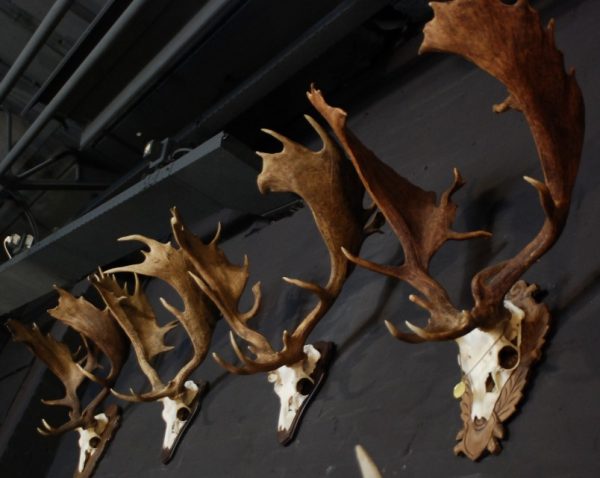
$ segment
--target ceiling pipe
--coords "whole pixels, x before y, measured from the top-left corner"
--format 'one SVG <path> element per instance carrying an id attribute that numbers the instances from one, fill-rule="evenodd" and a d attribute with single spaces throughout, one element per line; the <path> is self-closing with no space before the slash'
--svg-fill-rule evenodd
<path id="1" fill-rule="evenodd" d="M 234 118 L 245 111 L 287 80 L 312 61 L 319 54 L 323 52 L 388 4 L 391 0 L 344 0 L 297 39 L 238 86 L 215 103 L 175 136 L 175 141 L 179 143 L 198 143 L 222 129 Z"/>
<path id="2" fill-rule="evenodd" d="M 106 190 L 110 185 L 110 183 L 104 182 L 69 181 L 61 180 L 37 180 L 35 181 L 24 181 L 10 186 L 15 190 L 41 190 L 45 191 L 52 190 L 67 190 L 90 191 Z"/>
<path id="3" fill-rule="evenodd" d="M 195 46 L 210 29 L 216 23 L 237 8 L 240 2 L 236 1 L 209 0 L 190 20 L 131 81 L 86 127 L 81 134 L 80 149 L 86 148 L 92 144 L 124 114 L 145 92 L 147 88 L 159 80 L 161 76 L 165 74 L 181 56 L 185 51 Z"/>
<path id="4" fill-rule="evenodd" d="M 36 55 L 42 48 L 48 38 L 69 9 L 74 0 L 57 0 L 52 6 L 7 73 L 0 84 L 0 103 L 2 103 L 13 87 Z"/>
<path id="5" fill-rule="evenodd" d="M 102 38 L 97 45 L 83 61 L 63 86 L 47 105 L 6 156 L 0 161 L 0 175 L 4 174 L 40 133 L 66 99 L 73 91 L 80 81 L 114 44 L 135 18 L 152 0 L 134 0 Z"/>

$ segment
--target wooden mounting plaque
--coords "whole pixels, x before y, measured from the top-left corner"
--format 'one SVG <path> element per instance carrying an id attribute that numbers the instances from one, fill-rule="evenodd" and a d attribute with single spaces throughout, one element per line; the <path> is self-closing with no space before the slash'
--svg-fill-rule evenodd
<path id="1" fill-rule="evenodd" d="M 519 363 L 502 389 L 491 416 L 489 420 L 475 421 L 471 419 L 472 393 L 466 377 L 466 390 L 461 399 L 461 418 L 463 422 L 463 426 L 456 438 L 458 442 L 454 448 L 454 454 L 463 454 L 472 460 L 477 460 L 487 451 L 493 454 L 498 454 L 501 450 L 500 440 L 504 438 L 504 423 L 515 413 L 518 404 L 523 397 L 523 390 L 532 367 L 541 357 L 541 349 L 545 341 L 545 336 L 549 328 L 550 314 L 547 306 L 536 302 L 532 295 L 537 290 L 537 286 L 528 284 L 521 280 L 516 283 L 505 297 L 526 313 L 522 323 L 522 332 Z"/>

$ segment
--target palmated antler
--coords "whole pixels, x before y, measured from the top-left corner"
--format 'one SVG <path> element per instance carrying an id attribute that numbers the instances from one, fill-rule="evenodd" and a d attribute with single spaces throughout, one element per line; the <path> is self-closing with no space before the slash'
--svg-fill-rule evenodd
<path id="1" fill-rule="evenodd" d="M 140 263 L 116 268 L 96 274 L 91 280 L 115 318 L 132 343 L 140 367 L 150 382 L 152 390 L 146 393 L 126 395 L 113 391 L 119 398 L 130 401 L 152 401 L 165 397 L 174 397 L 184 392 L 184 384 L 191 374 L 202 362 L 207 354 L 216 320 L 211 304 L 198 288 L 188 272 L 193 271 L 192 265 L 186 257 L 182 249 L 173 247 L 170 243 L 163 243 L 138 235 L 131 235 L 119 240 L 136 240 L 147 245 L 149 250 L 143 251 L 144 261 Z M 183 310 L 179 310 L 161 297 L 162 306 L 181 323 L 189 337 L 193 348 L 193 356 L 179 371 L 174 378 L 165 385 L 150 363 L 154 356 L 173 348 L 164 345 L 164 335 L 176 326 L 177 322 L 172 322 L 162 327 L 157 324 L 155 315 L 139 284 L 138 274 L 159 278 L 172 286 L 183 300 Z M 176 211 L 172 209 L 171 225 L 177 240 L 194 240 L 195 236 L 185 230 Z M 135 277 L 134 291 L 131 295 L 126 288 L 119 285 L 111 274 L 118 272 L 132 272 Z"/>
<path id="2" fill-rule="evenodd" d="M 38 432 L 44 435 L 57 435 L 79 427 L 88 428 L 93 424 L 95 409 L 108 395 L 110 386 L 114 383 L 126 358 L 127 352 L 127 343 L 124 336 L 111 318 L 107 310 L 100 310 L 82 298 L 76 298 L 64 290 L 57 288 L 59 295 L 59 303 L 55 308 L 48 310 L 49 314 L 74 329 L 81 335 L 86 354 L 83 360 L 77 362 L 66 344 L 57 341 L 49 334 L 44 336 L 35 324 L 31 329 L 14 320 L 8 320 L 7 325 L 15 341 L 24 342 L 40 360 L 44 362 L 55 376 L 61 381 L 65 389 L 65 397 L 55 400 L 42 400 L 45 405 L 69 407 L 69 420 L 58 427 L 53 427 L 43 420 Z M 107 376 L 101 379 L 104 386 L 83 410 L 77 393 L 79 387 L 98 365 L 98 350 L 109 358 L 111 367 Z"/>
<path id="3" fill-rule="evenodd" d="M 164 345 L 164 335 L 176 326 L 176 321 L 161 327 L 157 324 L 155 315 L 140 287 L 138 276 L 135 273 L 135 281 L 133 294 L 129 294 L 127 287 L 120 287 L 113 275 L 106 274 L 100 270 L 97 274 L 93 275 L 90 279 L 116 320 L 130 340 L 140 367 L 150 382 L 153 390 L 162 390 L 165 386 L 155 369 L 149 364 L 156 355 L 174 348 Z M 136 396 L 133 390 L 131 395 Z"/>
<path id="4" fill-rule="evenodd" d="M 484 269 L 473 278 L 472 287 L 475 304 L 473 311 L 475 317 L 487 317 L 500 307 L 505 294 L 526 270 L 551 248 L 560 235 L 567 219 L 573 187 L 578 170 L 582 150 L 584 131 L 584 108 L 582 96 L 573 71 L 565 72 L 563 54 L 556 48 L 554 34 L 554 20 L 544 29 L 537 12 L 524 0 L 519 0 L 512 6 L 497 0 L 481 0 L 475 1 L 455 0 L 447 4 L 433 3 L 435 17 L 426 27 L 421 52 L 442 51 L 460 55 L 495 77 L 507 87 L 509 95 L 504 102 L 494 107 L 495 112 L 500 113 L 512 108 L 523 113 L 530 127 L 537 149 L 545 182 L 526 177 L 526 181 L 537 189 L 546 218 L 541 230 L 533 240 L 511 259 Z"/>
<path id="5" fill-rule="evenodd" d="M 61 288 L 55 287 L 59 295 L 59 303 L 55 308 L 47 310 L 49 314 L 56 319 L 66 324 L 78 332 L 85 338 L 89 339 L 102 353 L 108 357 L 111 363 L 111 369 L 103 381 L 107 383 L 114 383 L 126 358 L 128 350 L 126 339 L 119 328 L 114 322 L 108 309 L 100 310 L 82 297 L 77 298 Z M 93 368 L 84 368 L 84 371 L 91 371 Z"/>
<path id="6" fill-rule="evenodd" d="M 343 157 L 331 139 L 313 118 L 306 116 L 307 120 L 321 138 L 323 146 L 319 152 L 312 151 L 270 130 L 262 130 L 283 142 L 283 150 L 277 154 L 257 153 L 263 158 L 263 169 L 258 178 L 259 191 L 287 191 L 295 193 L 302 197 L 311 210 L 318 229 L 328 249 L 331 270 L 326 286 L 296 279 L 284 278 L 286 282 L 314 293 L 318 299 L 316 306 L 306 315 L 293 333 L 283 332 L 283 348 L 276 352 L 263 335 L 249 327 L 248 322 L 258 311 L 260 300 L 260 283 L 253 285 L 255 303 L 247 313 L 239 313 L 238 304 L 248 279 L 248 260 L 241 266 L 232 265 L 218 247 L 218 232 L 211 244 L 205 245 L 200 240 L 186 241 L 178 239 L 197 272 L 193 277 L 204 292 L 217 306 L 235 334 L 247 342 L 254 358 L 246 357 L 231 334 L 232 346 L 243 365 L 239 367 L 228 364 L 215 354 L 216 361 L 231 372 L 241 374 L 273 370 L 302 360 L 304 356 L 303 348 L 310 333 L 334 302 L 351 270 L 351 265 L 341 252 L 342 246 L 357 253 L 366 235 L 377 229 L 377 215 L 369 225 L 364 226 L 374 210 L 364 210 L 362 206 L 364 191 L 350 164 Z"/>
<path id="7" fill-rule="evenodd" d="M 50 335 L 43 335 L 35 323 L 31 329 L 15 320 L 11 319 L 7 321 L 7 325 L 15 341 L 25 343 L 36 356 L 45 363 L 50 370 L 62 383 L 65 389 L 65 395 L 62 399 L 50 400 L 42 400 L 45 405 L 65 406 L 69 408 L 69 421 L 57 428 L 50 426 L 46 421 L 42 419 L 42 427 L 37 429 L 40 434 L 45 435 L 58 434 L 81 426 L 83 422 L 83 417 L 77 390 L 85 379 L 85 377 L 66 344 L 57 341 Z M 91 353 L 88 349 L 88 358 Z M 89 362 L 95 363 L 95 359 Z"/>
<path id="8" fill-rule="evenodd" d="M 444 288 L 429 275 L 428 267 L 430 259 L 446 240 L 489 236 L 488 232 L 455 233 L 451 228 L 457 207 L 451 202 L 451 195 L 464 184 L 458 171 L 454 171 L 454 183 L 441 197 L 438 204 L 433 193 L 425 191 L 409 182 L 380 160 L 358 140 L 346 126 L 346 114 L 343 110 L 329 106 L 319 91 L 312 89 L 308 94 L 310 101 L 328 122 L 353 164 L 368 192 L 384 215 L 403 246 L 405 259 L 401 266 L 382 266 L 357 257 L 349 250 L 347 256 L 361 266 L 406 281 L 420 292 L 420 296 L 411 295 L 410 299 L 428 311 L 431 317 L 425 329 L 406 323 L 415 334 L 400 333 L 391 323 L 385 322 L 393 335 L 408 342 L 455 339 L 478 327 L 488 327 L 503 319 L 502 300 L 510 288 L 528 268 L 552 246 L 559 236 L 565 224 L 583 142 L 583 101 L 573 73 L 567 74 L 564 70 L 562 54 L 554 46 L 553 23 L 546 30 L 541 26 L 538 14 L 523 0 L 509 6 L 498 0 L 454 0 L 446 3 L 432 2 L 436 17 L 425 27 L 425 38 L 420 51 L 445 51 L 462 55 L 503 82 L 511 93 L 504 103 L 494 108 L 497 113 L 512 108 L 522 111 L 528 121 L 540 156 L 545 182 L 525 178 L 539 193 L 546 219 L 540 233 L 512 259 L 482 270 L 472 280 L 472 289 L 475 305 L 470 311 L 460 311 L 451 302 Z"/>
<path id="9" fill-rule="evenodd" d="M 456 169 L 453 183 L 442 195 L 438 204 L 435 193 L 426 191 L 408 181 L 379 159 L 357 139 L 346 126 L 346 114 L 342 109 L 330 107 L 325 101 L 320 91 L 312 88 L 307 97 L 330 125 L 353 164 L 368 193 L 372 198 L 401 242 L 404 252 L 404 263 L 399 266 L 384 266 L 360 258 L 345 248 L 346 257 L 361 266 L 407 282 L 420 292 L 422 296 L 411 295 L 409 299 L 429 311 L 431 318 L 428 332 L 442 335 L 444 339 L 468 331 L 470 326 L 468 314 L 455 308 L 442 285 L 430 276 L 428 270 L 431 258 L 447 240 L 462 240 L 490 235 L 485 230 L 459 234 L 451 229 L 457 207 L 451 200 L 452 195 L 465 183 Z M 403 334 L 402 338 L 417 342 L 420 338 Z"/>

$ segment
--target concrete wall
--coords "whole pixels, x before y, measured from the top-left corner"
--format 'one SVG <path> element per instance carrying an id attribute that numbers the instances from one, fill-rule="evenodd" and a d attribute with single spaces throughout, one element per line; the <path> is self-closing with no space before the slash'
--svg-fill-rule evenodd
<path id="1" fill-rule="evenodd" d="M 569 222 L 558 244 L 524 278 L 541 286 L 553 317 L 548 343 L 517 415 L 509 422 L 503 454 L 474 463 L 453 455 L 454 437 L 461 426 L 458 403 L 452 396 L 452 387 L 460 378 L 454 343 L 410 345 L 393 340 L 382 323 L 387 319 L 401 326 L 405 318 L 420 324 L 424 315 L 407 300 L 410 287 L 359 268 L 353 273 L 337 302 L 310 338 L 336 341 L 340 351 L 329 378 L 305 416 L 298 438 L 291 446 L 282 449 L 275 440 L 278 401 L 264 375 L 241 377 L 226 375 L 209 357 L 193 376 L 210 381 L 212 388 L 172 463 L 165 467 L 158 462 L 163 428 L 158 404 L 125 405 L 123 425 L 95 474 L 98 478 L 161 477 L 358 477 L 352 447 L 363 443 L 386 476 L 426 477 L 597 476 L 600 471 L 600 372 L 600 327 L 596 324 L 600 308 L 600 269 L 598 213 L 600 198 L 598 156 L 600 152 L 600 61 L 600 3 L 593 0 L 573 0 L 544 10 L 544 17 L 557 17 L 556 40 L 565 54 L 567 66 L 575 66 L 587 106 L 587 134 L 579 179 L 575 190 Z M 354 101 L 342 104 L 350 113 L 352 128 L 365 143 L 412 182 L 439 192 L 451 182 L 451 168 L 457 165 L 469 184 L 455 197 L 460 206 L 456 230 L 484 228 L 494 232 L 493 239 L 447 244 L 434 260 L 432 269 L 462 307 L 470 306 L 469 278 L 485 265 L 512 256 L 537 233 L 543 219 L 535 192 L 521 179 L 522 175 L 541 176 L 533 143 L 523 116 L 513 112 L 498 116 L 491 114 L 491 105 L 504 99 L 506 91 L 495 80 L 458 58 L 439 55 L 421 62 L 408 75 L 392 77 L 374 90 L 363 90 Z M 262 280 L 265 301 L 257 326 L 277 341 L 284 329 L 292 329 L 312 298 L 279 280 L 282 275 L 320 281 L 328 275 L 326 253 L 306 208 L 290 217 L 268 224 L 258 222 L 222 245 L 233 260 L 249 255 L 253 281 Z M 11 438 L 0 464 L 0 476 L 63 478 L 70 475 L 75 463 L 76 436 L 71 434 L 59 439 L 41 439 L 34 433 L 33 424 L 49 413 L 37 404 L 37 397 L 59 395 L 47 373 L 37 388 L 20 429 Z M 360 255 L 376 262 L 393 263 L 402 257 L 397 241 L 386 226 L 384 235 L 369 238 Z M 176 331 L 170 340 L 186 345 L 163 359 L 160 368 L 166 378 L 191 354 L 183 335 Z M 115 388 L 122 390 L 146 386 L 134 360 L 128 362 Z M 211 349 L 230 357 L 226 323 L 219 322 Z M 151 281 L 146 290 L 156 304 L 159 295 L 176 301 L 174 292 L 164 285 Z"/>

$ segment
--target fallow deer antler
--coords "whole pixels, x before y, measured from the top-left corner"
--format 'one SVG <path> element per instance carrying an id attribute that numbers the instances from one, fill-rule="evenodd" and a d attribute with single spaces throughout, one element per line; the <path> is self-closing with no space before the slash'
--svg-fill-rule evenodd
<path id="1" fill-rule="evenodd" d="M 346 112 L 327 104 L 319 91 L 314 89 L 309 94 L 309 99 L 330 125 L 351 160 L 368 192 L 384 215 L 403 246 L 405 259 L 401 266 L 383 266 L 358 258 L 349 250 L 347 256 L 361 266 L 406 281 L 423 295 L 410 295 L 411 300 L 430 312 L 429 324 L 423 329 L 407 323 L 414 334 L 401 333 L 391 323 L 385 322 L 393 336 L 408 342 L 455 339 L 478 327 L 488 327 L 503 319 L 502 301 L 506 293 L 525 271 L 555 243 L 565 224 L 582 147 L 584 110 L 582 97 L 572 72 L 568 74 L 564 71 L 562 54 L 555 48 L 552 21 L 546 30 L 540 25 L 539 15 L 523 0 L 509 6 L 498 0 L 454 0 L 446 3 L 432 2 L 436 17 L 425 27 L 425 39 L 420 51 L 445 51 L 461 55 L 500 80 L 509 90 L 509 99 L 494 108 L 497 113 L 512 108 L 522 111 L 530 126 L 541 161 L 545 182 L 524 178 L 538 191 L 546 219 L 538 235 L 513 258 L 480 271 L 472 280 L 472 289 L 475 305 L 471 310 L 460 311 L 452 305 L 444 288 L 428 274 L 429 260 L 446 240 L 488 236 L 487 232 L 457 233 L 450 229 L 457 207 L 450 202 L 451 195 L 464 183 L 456 170 L 454 184 L 445 192 L 437 204 L 434 194 L 426 192 L 406 180 L 381 161 L 358 140 L 346 126 Z"/>
<path id="2" fill-rule="evenodd" d="M 164 336 L 171 330 L 177 326 L 178 322 L 174 321 L 162 327 L 157 324 L 155 315 L 145 295 L 141 289 L 138 276 L 134 273 L 134 289 L 131 295 L 125 286 L 124 288 L 119 285 L 113 275 L 107 274 L 100 270 L 94 275 L 90 279 L 116 320 L 130 340 L 140 367 L 150 382 L 153 391 L 165 390 L 165 385 L 151 364 L 152 359 L 156 356 L 174 348 L 164 344 Z M 144 399 L 132 391 L 132 396 L 141 401 Z M 116 393 L 117 396 L 129 399 L 129 397 Z"/>
<path id="3" fill-rule="evenodd" d="M 331 270 L 326 286 L 296 279 L 284 278 L 286 282 L 314 293 L 318 298 L 317 304 L 305 317 L 293 333 L 283 332 L 283 348 L 276 352 L 263 335 L 249 327 L 248 322 L 258 311 L 260 300 L 260 283 L 253 285 L 255 300 L 254 306 L 246 313 L 239 313 L 238 304 L 248 279 L 248 260 L 241 266 L 232 265 L 218 247 L 218 232 L 211 244 L 205 245 L 199 240 L 192 242 L 178 240 L 194 266 L 194 278 L 202 290 L 217 306 L 235 334 L 250 344 L 249 349 L 255 355 L 254 359 L 245 356 L 231 334 L 232 347 L 243 364 L 240 368 L 227 363 L 216 354 L 212 354 L 218 363 L 233 373 L 246 374 L 272 370 L 301 361 L 304 356 L 303 348 L 310 333 L 334 302 L 351 270 L 351 265 L 341 252 L 342 245 L 353 252 L 358 251 L 366 235 L 377 229 L 377 219 L 364 226 L 374 211 L 361 208 L 364 190 L 349 164 L 329 137 L 313 118 L 306 116 L 307 120 L 322 140 L 324 146 L 318 151 L 312 151 L 270 130 L 262 130 L 282 142 L 283 150 L 277 154 L 257 153 L 263 158 L 263 169 L 257 180 L 260 192 L 273 191 L 287 191 L 295 193 L 302 197 L 311 210 L 318 229 L 328 249 Z"/>
<path id="4" fill-rule="evenodd" d="M 161 401 L 163 408 L 161 415 L 166 424 L 162 450 L 162 462 L 166 463 L 170 461 L 182 435 L 199 409 L 201 399 L 207 388 L 207 382 L 196 383 L 188 378 L 204 360 L 209 348 L 216 320 L 214 307 L 189 275 L 193 267 L 181 247 L 174 247 L 170 242 L 164 243 L 139 235 L 131 235 L 119 240 L 136 240 L 148 246 L 148 250 L 142 252 L 145 259 L 140 263 L 114 268 L 104 272 L 100 270 L 91 280 L 116 320 L 131 341 L 139 366 L 150 382 L 151 391 L 137 394 L 132 389 L 130 396 L 112 390 L 113 394 L 122 399 L 133 402 Z M 164 344 L 165 335 L 179 323 L 182 325 L 190 340 L 193 350 L 192 357 L 184 364 L 170 381 L 165 384 L 151 363 L 154 357 L 173 348 Z M 170 285 L 181 298 L 183 305 L 181 311 L 160 297 L 161 305 L 177 319 L 163 326 L 158 325 L 156 315 L 140 285 L 138 274 L 159 279 Z M 178 239 L 191 240 L 194 236 L 185 230 L 175 209 L 172 209 L 171 226 Z M 134 273 L 134 287 L 132 292 L 118 284 L 113 274 L 121 272 Z"/>
<path id="5" fill-rule="evenodd" d="M 368 193 L 386 218 L 388 223 L 402 244 L 405 258 L 401 266 L 380 265 L 360 258 L 345 248 L 344 252 L 350 260 L 365 268 L 406 281 L 421 293 L 422 297 L 411 295 L 410 299 L 428 310 L 431 316 L 428 332 L 447 339 L 469 331 L 472 326 L 467 312 L 455 308 L 442 285 L 429 275 L 428 269 L 431 258 L 447 240 L 462 240 L 490 235 L 485 230 L 459 234 L 451 229 L 457 207 L 451 200 L 452 196 L 464 183 L 458 171 L 454 169 L 454 181 L 437 202 L 435 193 L 426 191 L 408 181 L 379 159 L 357 139 L 346 126 L 346 114 L 343 110 L 329 106 L 325 101 L 320 91 L 312 88 L 308 95 L 310 101 L 330 125 L 353 164 Z M 423 341 L 420 337 L 403 334 L 401 338 L 413 342 Z"/>
<path id="6" fill-rule="evenodd" d="M 88 428 L 93 423 L 95 409 L 108 396 L 110 386 L 114 383 L 126 358 L 127 352 L 127 343 L 122 333 L 110 317 L 108 310 L 99 310 L 83 298 L 76 298 L 63 289 L 56 288 L 59 295 L 59 303 L 55 308 L 48 310 L 49 314 L 72 328 L 81 334 L 86 353 L 83 367 L 73 357 L 72 353 L 64 343 L 58 342 L 49 335 L 43 336 L 36 325 L 31 329 L 14 320 L 8 320 L 7 325 L 16 341 L 24 342 L 48 367 L 61 381 L 65 389 L 65 397 L 55 400 L 43 400 L 44 404 L 55 406 L 65 406 L 70 408 L 68 421 L 58 427 L 53 427 L 42 419 L 42 427 L 37 430 L 44 435 L 57 435 L 79 427 Z M 84 380 L 97 366 L 97 349 L 107 356 L 111 364 L 111 368 L 107 376 L 102 379 L 104 386 L 82 411 L 77 391 Z"/>
<path id="7" fill-rule="evenodd" d="M 474 277 L 472 287 L 475 304 L 472 312 L 474 316 L 484 318 L 493 314 L 501 304 L 503 297 L 524 272 L 552 247 L 560 235 L 567 219 L 573 187 L 578 170 L 582 150 L 584 131 L 584 108 L 582 96 L 573 71 L 565 72 L 563 54 L 556 48 L 554 34 L 554 20 L 544 29 L 537 12 L 524 0 L 519 0 L 512 6 L 497 0 L 480 0 L 476 2 L 455 0 L 447 4 L 433 3 L 435 17 L 424 30 L 425 36 L 420 52 L 441 51 L 460 55 L 495 77 L 507 87 L 509 95 L 504 102 L 493 107 L 498 114 L 512 108 L 523 113 L 530 127 L 538 153 L 545 182 L 526 177 L 526 181 L 537 189 L 546 218 L 543 225 L 536 237 L 511 259 L 484 269 Z"/>
<path id="8" fill-rule="evenodd" d="M 69 420 L 59 427 L 52 427 L 46 420 L 42 420 L 42 427 L 37 428 L 38 432 L 43 435 L 59 434 L 72 429 L 82 426 L 84 420 L 77 391 L 85 378 L 67 345 L 57 341 L 49 334 L 44 336 L 35 323 L 31 329 L 15 320 L 9 319 L 6 324 L 12 335 L 14 341 L 25 343 L 39 359 L 43 361 L 50 370 L 63 384 L 65 391 L 65 395 L 62 399 L 50 400 L 42 400 L 45 405 L 64 406 L 69 408 Z M 89 359 L 92 355 L 91 351 L 87 350 Z M 95 364 L 95 358 L 87 362 Z"/>
<path id="9" fill-rule="evenodd" d="M 132 342 L 139 364 L 151 383 L 152 390 L 148 393 L 127 395 L 112 391 L 117 397 L 128 401 L 152 401 L 165 397 L 174 397 L 185 391 L 184 384 L 191 374 L 203 361 L 208 351 L 216 319 L 211 304 L 198 288 L 188 273 L 192 268 L 182 249 L 173 247 L 170 243 L 162 243 L 140 235 L 133 235 L 119 239 L 124 241 L 129 240 L 136 240 L 150 247 L 148 251 L 143 251 L 144 261 L 136 264 L 114 268 L 94 276 L 92 281 L 110 310 Z M 151 359 L 158 354 L 171 349 L 163 344 L 164 335 L 176 325 L 174 321 L 163 327 L 157 325 L 154 313 L 139 285 L 137 274 L 158 278 L 172 286 L 182 299 L 184 308 L 180 310 L 161 298 L 162 306 L 181 323 L 189 337 L 193 348 L 193 356 L 179 371 L 174 378 L 165 385 L 150 364 Z M 126 289 L 119 286 L 111 275 L 118 272 L 128 272 L 136 274 L 134 293 L 130 295 Z M 177 239 L 191 240 L 194 236 L 190 233 L 181 233 L 184 229 L 176 210 L 172 209 L 171 225 Z"/>

